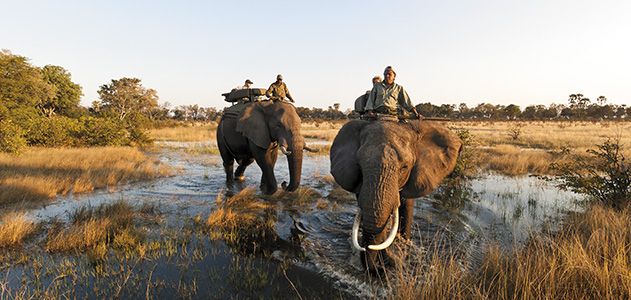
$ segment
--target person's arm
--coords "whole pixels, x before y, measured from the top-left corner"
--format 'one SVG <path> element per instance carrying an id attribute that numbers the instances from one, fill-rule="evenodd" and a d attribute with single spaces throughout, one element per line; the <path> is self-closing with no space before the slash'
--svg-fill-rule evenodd
<path id="1" fill-rule="evenodd" d="M 406 110 L 412 113 L 417 117 L 419 117 L 418 113 L 415 108 L 412 104 L 410 99 L 409 96 L 402 86 L 399 95 L 399 104 Z"/>
<path id="2" fill-rule="evenodd" d="M 376 87 L 373 87 L 373 88 L 370 93 L 366 102 L 366 105 L 364 110 L 367 112 L 372 112 L 370 111 L 374 110 L 376 95 L 377 94 Z"/>
<path id="3" fill-rule="evenodd" d="M 271 98 L 272 94 L 272 92 L 273 84 L 271 84 L 267 90 L 265 95 L 269 98 Z"/>
<path id="4" fill-rule="evenodd" d="M 284 85 L 285 93 L 287 98 L 293 103 L 294 103 L 294 101 L 285 83 Z"/>

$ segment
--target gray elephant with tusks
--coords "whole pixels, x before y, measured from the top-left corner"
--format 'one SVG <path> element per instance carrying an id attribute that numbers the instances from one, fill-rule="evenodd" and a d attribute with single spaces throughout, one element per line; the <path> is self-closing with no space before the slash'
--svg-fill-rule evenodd
<path id="1" fill-rule="evenodd" d="M 282 187 L 288 191 L 295 191 L 300 186 L 303 154 L 303 150 L 313 151 L 306 146 L 300 131 L 301 121 L 293 105 L 285 102 L 264 101 L 248 103 L 243 111 L 233 114 L 225 113 L 219 123 L 216 134 L 218 147 L 223 161 L 227 182 L 230 183 L 234 180 L 243 181 L 246 168 L 255 160 L 262 172 L 260 187 L 265 194 L 272 194 L 278 189 L 274 171 L 278 149 L 287 157 L 290 179 L 289 185 L 283 182 Z M 233 174 L 233 167 L 235 161 L 239 164 Z"/>
<path id="2" fill-rule="evenodd" d="M 399 232 L 403 238 L 409 239 L 413 220 L 414 198 L 429 194 L 454 170 L 461 147 L 461 140 L 447 128 L 435 122 L 427 121 L 411 120 L 405 123 L 393 121 L 375 121 L 353 120 L 344 125 L 337 134 L 330 151 L 331 172 L 336 182 L 344 189 L 356 194 L 360 210 L 355 219 L 351 236 L 353 247 L 361 251 L 364 264 L 371 271 L 377 270 L 381 262 L 389 260 L 388 253 L 384 250 L 392 244 Z M 361 243 L 358 238 L 360 226 L 362 233 Z"/>

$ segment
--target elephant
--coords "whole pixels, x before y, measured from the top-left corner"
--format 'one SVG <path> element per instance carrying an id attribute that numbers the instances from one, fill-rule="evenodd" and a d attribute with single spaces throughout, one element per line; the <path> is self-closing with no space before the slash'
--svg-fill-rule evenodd
<path id="1" fill-rule="evenodd" d="M 239 104 L 246 107 L 242 110 L 229 110 L 223 115 L 217 128 L 216 138 L 226 175 L 226 181 L 231 184 L 234 180 L 243 181 L 246 168 L 255 160 L 262 172 L 260 187 L 265 194 L 274 194 L 277 190 L 277 183 L 274 173 L 274 168 L 277 158 L 278 148 L 287 156 L 290 179 L 289 186 L 284 181 L 281 186 L 288 191 L 295 191 L 300 185 L 302 166 L 303 150 L 310 149 L 306 146 L 300 130 L 301 121 L 293 105 L 285 102 L 262 101 Z M 239 164 L 233 174 L 234 160 Z"/>
<path id="2" fill-rule="evenodd" d="M 335 138 L 330 151 L 331 173 L 337 183 L 346 190 L 355 194 L 359 205 L 359 211 L 354 221 L 351 238 L 354 248 L 360 250 L 364 266 L 371 271 L 375 271 L 380 267 L 379 263 L 390 258 L 386 250 L 394 241 L 398 232 L 405 240 L 410 238 L 413 219 L 414 199 L 429 194 L 454 170 L 462 145 L 461 140 L 447 128 L 434 121 L 408 120 L 404 122 L 353 120 L 342 126 Z M 358 240 L 360 225 L 362 230 L 362 244 Z M 392 229 L 386 229 L 392 216 Z"/>

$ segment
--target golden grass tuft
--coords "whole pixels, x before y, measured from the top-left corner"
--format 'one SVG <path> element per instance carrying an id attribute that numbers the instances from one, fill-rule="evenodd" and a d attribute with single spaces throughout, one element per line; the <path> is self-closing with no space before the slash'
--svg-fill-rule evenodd
<path id="1" fill-rule="evenodd" d="M 0 221 L 0 248 L 19 246 L 28 237 L 35 232 L 38 226 L 32 221 L 27 218 L 24 212 L 11 212 L 4 215 Z"/>
<path id="2" fill-rule="evenodd" d="M 254 188 L 249 187 L 226 199 L 225 200 L 221 193 L 216 198 L 217 208 L 211 212 L 206 221 L 209 231 L 211 239 L 222 239 L 230 246 L 234 247 L 238 251 L 249 252 L 262 250 L 261 247 L 274 243 L 277 237 L 274 230 L 276 222 L 276 217 L 273 205 L 270 203 L 257 197 Z"/>
<path id="3" fill-rule="evenodd" d="M 156 160 L 148 157 L 136 148 L 126 147 L 95 147 L 91 148 L 32 148 L 19 157 L 0 153 L 0 205 L 6 206 L 11 204 L 36 202 L 52 198 L 58 195 L 65 195 L 71 192 L 76 193 L 83 193 L 92 191 L 97 188 L 109 187 L 114 185 L 170 175 L 170 170 Z"/>
<path id="4" fill-rule="evenodd" d="M 535 235 L 523 248 L 508 252 L 495 247 L 489 247 L 484 260 L 480 266 L 460 266 L 453 255 L 441 258 L 434 255 L 429 261 L 430 267 L 411 269 L 404 264 L 391 275 L 392 298 L 401 299 L 473 298 L 514 299 L 575 299 L 588 297 L 595 299 L 628 299 L 631 295 L 631 210 L 620 212 L 600 206 L 593 206 L 584 213 L 571 216 L 559 232 Z"/>
<path id="5" fill-rule="evenodd" d="M 242 190 L 238 193 L 229 198 L 225 199 L 221 193 L 216 198 L 217 209 L 210 213 L 206 223 L 210 228 L 221 229 L 230 231 L 236 228 L 241 223 L 247 223 L 256 221 L 258 211 L 270 208 L 270 204 L 261 200 L 256 198 L 255 188 L 249 187 Z"/>
<path id="6" fill-rule="evenodd" d="M 49 229 L 48 236 L 45 246 L 45 249 L 50 252 L 62 252 L 92 250 L 115 241 L 117 245 L 129 245 L 126 241 L 130 240 L 131 235 L 138 241 L 138 233 L 130 233 L 134 230 L 132 227 L 134 217 L 136 213 L 132 207 L 127 203 L 123 201 L 118 201 L 111 204 L 105 204 L 95 208 L 87 207 L 83 207 L 74 212 L 71 218 L 71 223 L 68 228 L 64 228 L 63 224 L 57 224 Z"/>

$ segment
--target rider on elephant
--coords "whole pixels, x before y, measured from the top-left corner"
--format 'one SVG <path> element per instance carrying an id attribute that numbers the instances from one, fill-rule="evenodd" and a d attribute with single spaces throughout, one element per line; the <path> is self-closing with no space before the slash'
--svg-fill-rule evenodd
<path id="1" fill-rule="evenodd" d="M 267 97 L 274 101 L 284 101 L 286 97 L 290 102 L 295 103 L 285 83 L 282 81 L 283 79 L 282 75 L 278 73 L 276 82 L 272 83 L 268 89 L 266 93 Z"/>
<path id="2" fill-rule="evenodd" d="M 404 88 L 394 82 L 396 75 L 394 70 L 390 65 L 384 69 L 384 79 L 381 83 L 375 84 L 368 98 L 365 108 L 366 113 L 370 116 L 374 116 L 375 111 L 377 113 L 397 116 L 400 114 L 405 116 L 405 111 L 409 112 L 418 118 L 419 116 L 415 108 L 412 104 L 408 95 Z"/>
<path id="3" fill-rule="evenodd" d="M 366 91 L 366 93 L 355 100 L 354 107 L 354 111 L 352 111 L 360 116 L 364 114 L 365 112 L 365 107 L 369 96 L 372 90 L 372 88 L 371 89 L 371 90 Z M 373 87 L 377 84 L 381 83 L 382 79 L 379 75 L 372 77 L 372 86 Z"/>

